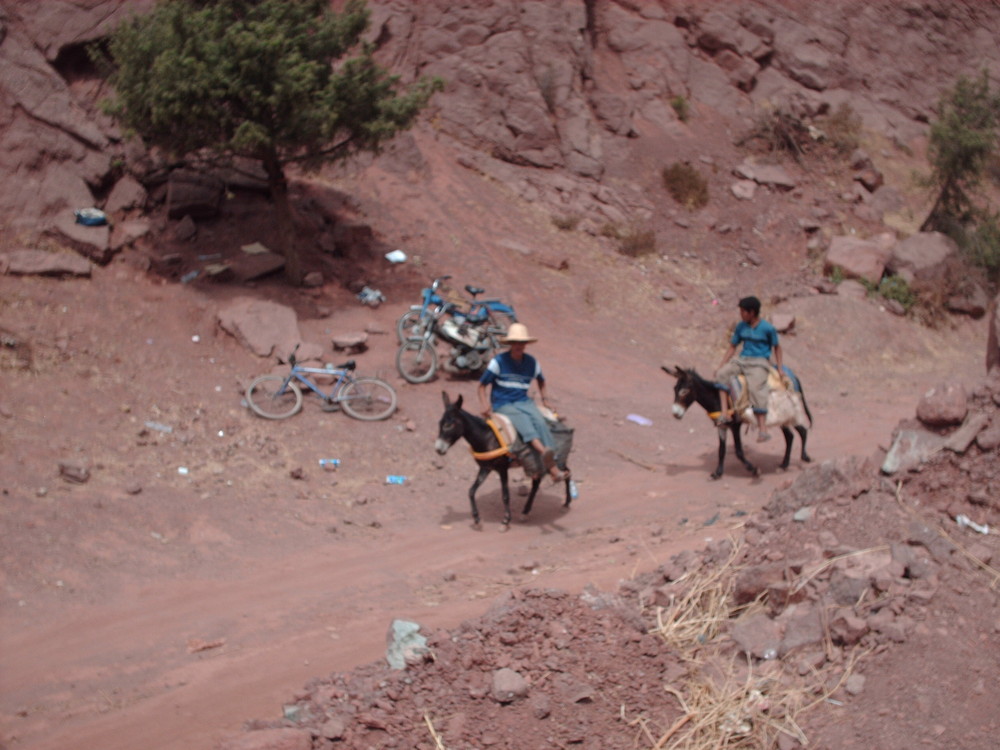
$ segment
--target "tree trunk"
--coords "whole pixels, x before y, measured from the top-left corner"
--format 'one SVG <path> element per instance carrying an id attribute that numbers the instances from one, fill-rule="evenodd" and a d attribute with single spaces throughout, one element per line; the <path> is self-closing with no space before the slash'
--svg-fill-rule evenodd
<path id="1" fill-rule="evenodd" d="M 275 211 L 275 220 L 279 236 L 279 246 L 277 250 L 285 259 L 285 276 L 290 283 L 298 287 L 302 281 L 302 268 L 296 242 L 294 225 L 288 191 L 288 185 L 283 168 L 276 152 L 270 152 L 263 159 L 263 166 L 267 175 L 269 188 Z"/>

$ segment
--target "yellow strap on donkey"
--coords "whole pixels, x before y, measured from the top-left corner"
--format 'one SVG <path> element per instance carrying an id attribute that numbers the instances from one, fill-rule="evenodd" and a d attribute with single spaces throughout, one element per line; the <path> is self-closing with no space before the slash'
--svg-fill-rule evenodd
<path id="1" fill-rule="evenodd" d="M 491 428 L 499 443 L 500 447 L 491 451 L 481 452 L 476 452 L 470 447 L 470 451 L 476 460 L 491 460 L 510 453 L 509 448 L 501 432 L 492 418 L 486 420 L 488 426 Z"/>

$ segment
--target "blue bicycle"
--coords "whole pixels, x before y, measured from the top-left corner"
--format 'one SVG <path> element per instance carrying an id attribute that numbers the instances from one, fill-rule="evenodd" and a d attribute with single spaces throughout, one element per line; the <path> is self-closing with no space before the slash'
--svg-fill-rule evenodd
<path id="1" fill-rule="evenodd" d="M 472 298 L 459 301 L 454 299 L 446 299 L 443 293 L 444 283 L 452 276 L 446 275 L 433 280 L 432 286 L 422 289 L 422 304 L 413 306 L 401 316 L 397 323 L 397 332 L 400 343 L 423 338 L 427 328 L 442 312 L 442 306 L 460 325 L 467 324 L 476 326 L 484 325 L 497 335 L 504 335 L 510 324 L 518 321 L 513 306 L 496 299 L 476 299 L 485 289 L 466 284 L 465 290 Z"/>
<path id="2" fill-rule="evenodd" d="M 305 367 L 296 363 L 297 345 L 288 359 L 291 369 L 287 375 L 270 374 L 261 376 L 252 381 L 246 391 L 246 398 L 249 408 L 259 416 L 270 419 L 286 419 L 299 412 L 303 404 L 303 385 L 321 398 L 323 411 L 335 411 L 341 408 L 351 417 L 365 421 L 386 420 L 397 408 L 397 394 L 392 386 L 377 377 L 355 377 L 353 373 L 356 368 L 355 360 L 336 366 L 329 364 L 323 367 Z M 310 376 L 321 375 L 335 380 L 329 392 L 322 390 Z"/>

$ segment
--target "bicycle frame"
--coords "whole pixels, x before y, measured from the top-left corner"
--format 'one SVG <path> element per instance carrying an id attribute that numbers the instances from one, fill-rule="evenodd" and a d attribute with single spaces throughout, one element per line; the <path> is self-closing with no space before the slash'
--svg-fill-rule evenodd
<path id="1" fill-rule="evenodd" d="M 313 392 L 326 401 L 333 402 L 337 400 L 336 396 L 345 382 L 353 380 L 349 370 L 330 366 L 321 368 L 302 366 L 295 363 L 282 385 L 281 392 L 285 390 L 290 382 L 294 379 L 306 386 Z M 304 374 L 321 374 L 338 377 L 329 394 L 325 392 L 309 378 Z"/>

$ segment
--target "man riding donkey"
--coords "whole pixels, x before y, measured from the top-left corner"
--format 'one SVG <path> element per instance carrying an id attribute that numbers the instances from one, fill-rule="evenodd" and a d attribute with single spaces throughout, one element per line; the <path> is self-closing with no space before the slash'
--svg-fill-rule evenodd
<path id="1" fill-rule="evenodd" d="M 772 324 L 760 317 L 761 302 L 757 297 L 747 296 L 738 302 L 741 319 L 734 329 L 728 349 L 714 375 L 714 379 L 720 386 L 722 409 L 716 420 L 717 425 L 729 424 L 733 414 L 730 384 L 738 375 L 743 375 L 746 381 L 750 405 L 755 416 L 759 430 L 757 442 L 764 442 L 772 438 L 767 429 L 766 420 L 770 390 L 768 379 L 773 370 L 770 360 L 772 352 L 778 373 L 782 373 L 782 354 L 777 331 Z M 742 344 L 740 355 L 735 357 L 737 349 Z"/>
<path id="2" fill-rule="evenodd" d="M 496 355 L 490 362 L 480 380 L 478 394 L 482 413 L 488 420 L 494 411 L 507 417 L 523 441 L 537 451 L 543 466 L 554 482 L 565 481 L 569 475 L 560 471 L 556 463 L 554 451 L 555 442 L 547 422 L 535 402 L 528 394 L 533 380 L 537 382 L 543 406 L 548 407 L 546 396 L 546 382 L 539 362 L 525 351 L 526 345 L 538 340 L 529 335 L 527 327 L 519 322 L 510 326 L 507 335 L 500 339 L 501 343 L 509 345 L 509 349 Z"/>

